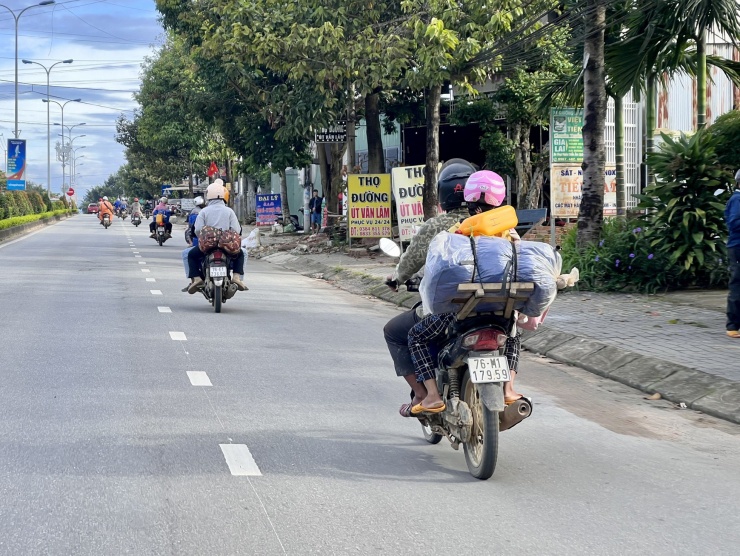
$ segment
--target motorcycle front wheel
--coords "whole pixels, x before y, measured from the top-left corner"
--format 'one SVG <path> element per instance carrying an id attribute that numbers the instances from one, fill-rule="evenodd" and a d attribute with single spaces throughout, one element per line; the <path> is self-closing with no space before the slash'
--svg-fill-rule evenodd
<path id="1" fill-rule="evenodd" d="M 499 417 L 498 412 L 492 411 L 485 407 L 484 403 L 476 384 L 472 382 L 466 369 L 462 382 L 463 400 L 470 408 L 473 419 L 473 426 L 470 441 L 464 443 L 464 451 L 467 465 L 470 473 L 476 478 L 483 480 L 490 478 L 494 473 L 497 460 L 499 428 Z"/>

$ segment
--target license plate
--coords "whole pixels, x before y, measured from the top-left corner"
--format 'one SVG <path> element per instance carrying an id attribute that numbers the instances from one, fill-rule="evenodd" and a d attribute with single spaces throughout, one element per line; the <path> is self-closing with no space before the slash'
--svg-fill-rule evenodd
<path id="1" fill-rule="evenodd" d="M 511 376 L 506 357 L 494 355 L 479 355 L 468 358 L 468 367 L 470 378 L 473 383 L 492 383 L 507 382 L 511 380 Z"/>
<path id="2" fill-rule="evenodd" d="M 227 275 L 227 268 L 223 266 L 212 266 L 209 271 L 211 277 L 226 277 Z"/>

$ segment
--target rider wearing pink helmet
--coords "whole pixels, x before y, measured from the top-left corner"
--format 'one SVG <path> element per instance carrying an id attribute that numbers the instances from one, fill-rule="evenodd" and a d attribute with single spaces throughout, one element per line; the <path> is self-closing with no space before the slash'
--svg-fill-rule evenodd
<path id="1" fill-rule="evenodd" d="M 469 177 L 464 187 L 464 198 L 471 214 L 487 210 L 500 206 L 504 202 L 506 195 L 506 187 L 503 178 L 498 174 L 488 170 L 482 170 L 474 173 Z M 474 210 L 481 207 L 481 211 Z"/>

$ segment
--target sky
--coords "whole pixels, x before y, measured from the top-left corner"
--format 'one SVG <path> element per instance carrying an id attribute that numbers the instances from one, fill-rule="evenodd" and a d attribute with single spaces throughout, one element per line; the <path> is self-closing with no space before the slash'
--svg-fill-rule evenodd
<path id="1" fill-rule="evenodd" d="M 131 117 L 136 106 L 133 95 L 139 88 L 141 64 L 163 41 L 164 35 L 153 0 L 57 0 L 55 5 L 31 8 L 20 17 L 18 39 L 19 104 L 18 113 L 20 138 L 27 140 L 28 169 L 26 179 L 47 186 L 47 104 L 42 101 L 47 95 L 47 72 L 38 65 L 21 63 L 24 58 L 48 66 L 58 61 L 73 59 L 73 63 L 56 65 L 50 73 L 50 98 L 61 103 L 79 98 L 82 102 L 69 102 L 64 109 L 64 126 L 76 126 L 70 131 L 77 158 L 77 177 L 74 183 L 78 198 L 82 198 L 87 188 L 100 184 L 125 162 L 123 147 L 115 141 L 115 122 L 121 114 Z M 0 133 L 4 159 L 8 138 L 14 138 L 14 98 L 15 23 L 10 13 L 0 6 L 0 39 L 4 46 L 0 51 Z M 51 138 L 51 190 L 57 193 L 61 191 L 62 167 L 56 156 L 55 145 L 61 138 L 61 110 L 57 104 L 50 103 Z M 16 13 L 39 0 L 0 0 L 5 5 Z"/>

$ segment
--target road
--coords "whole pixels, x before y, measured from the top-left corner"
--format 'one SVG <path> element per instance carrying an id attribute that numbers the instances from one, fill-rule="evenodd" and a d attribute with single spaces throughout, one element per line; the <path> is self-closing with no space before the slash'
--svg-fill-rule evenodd
<path id="1" fill-rule="evenodd" d="M 396 414 L 407 395 L 383 346 L 382 327 L 397 309 L 258 261 L 249 261 L 246 281 L 251 289 L 226 303 L 222 314 L 215 315 L 203 297 L 180 293 L 185 283 L 180 256 L 184 243 L 180 233 L 163 247 L 156 245 L 145 228 L 119 222 L 104 231 L 93 216 L 78 216 L 0 248 L 0 267 L 3 347 L 0 351 L 0 555 L 75 555 L 486 554 L 599 555 L 654 554 L 737 554 L 740 543 L 740 428 L 660 401 L 646 401 L 639 392 L 575 369 L 525 355 L 520 385 L 537 403 L 532 418 L 502 435 L 498 469 L 491 481 L 479 482 L 468 475 L 462 453 L 453 451 L 445 441 L 433 447 L 422 442 L 418 424 Z"/>

